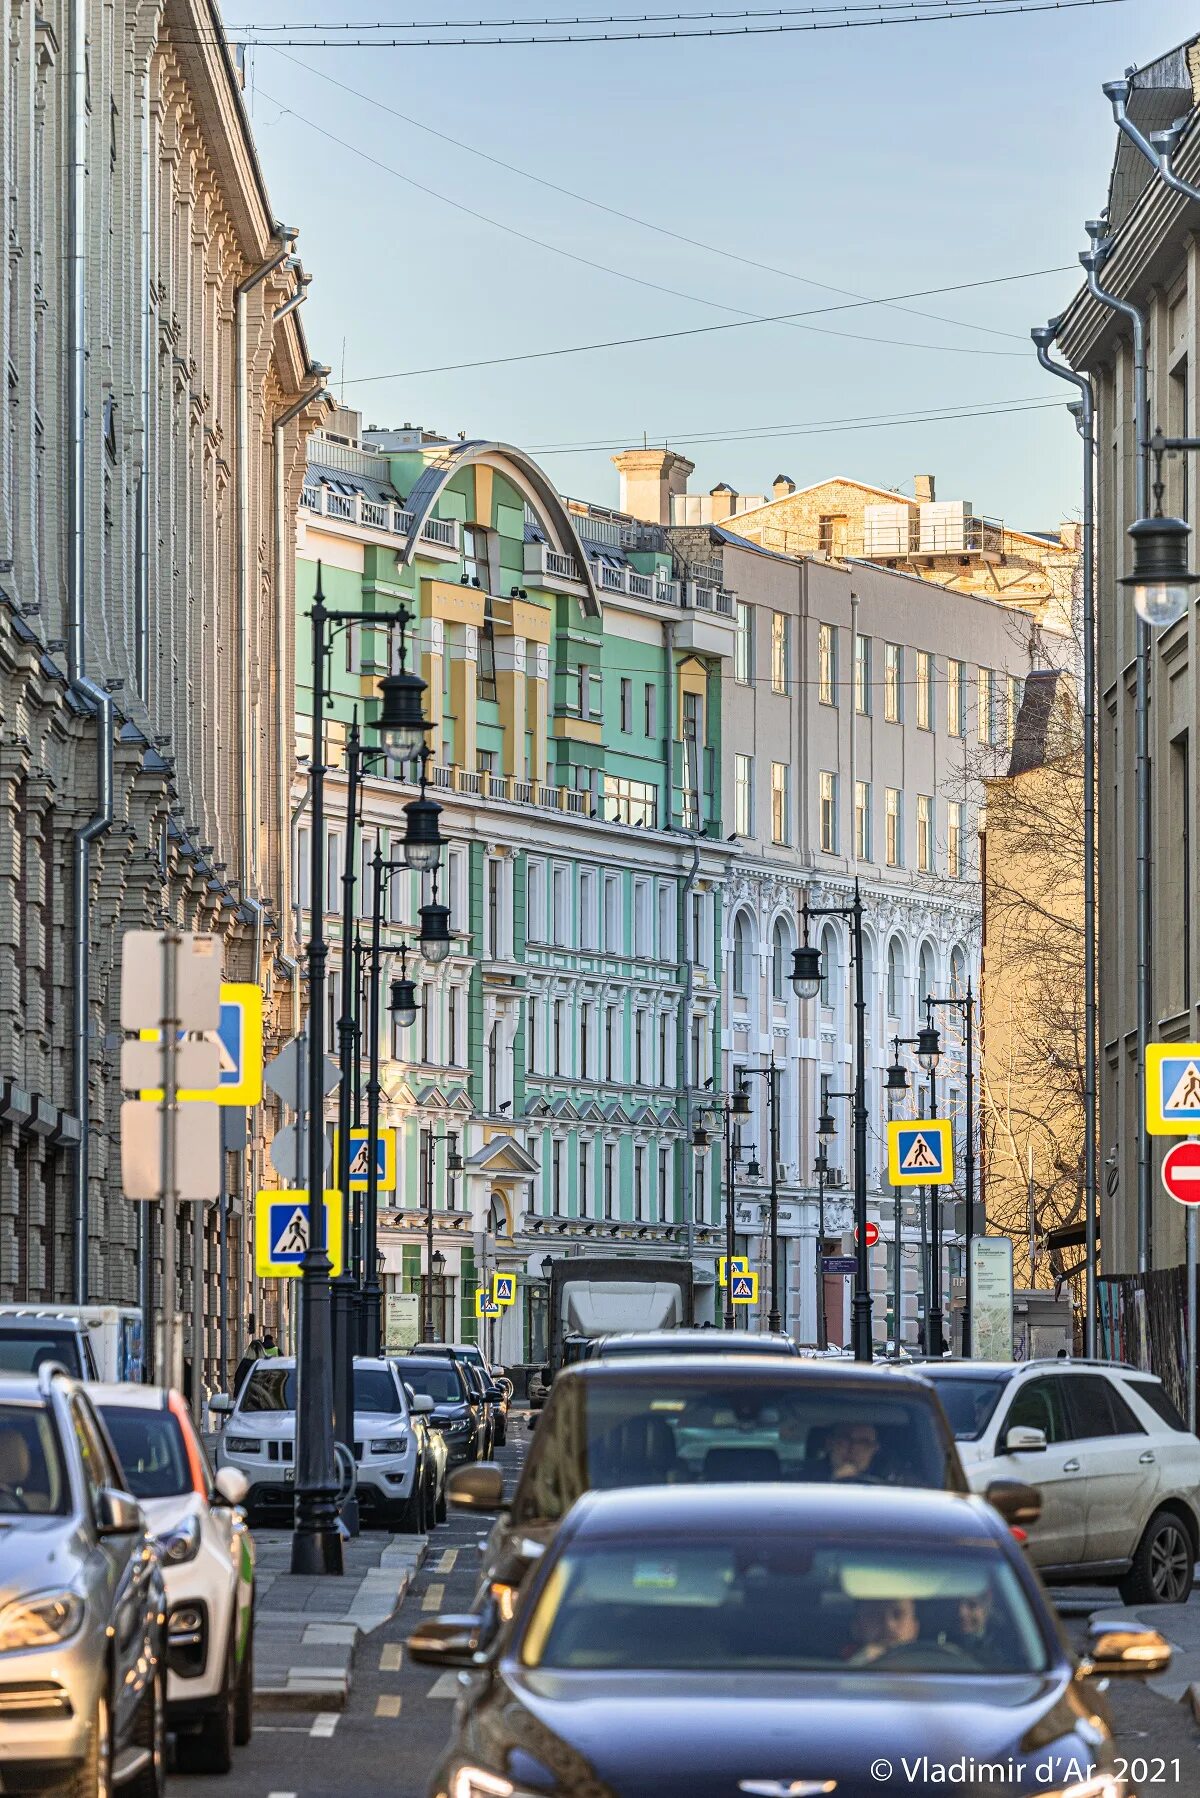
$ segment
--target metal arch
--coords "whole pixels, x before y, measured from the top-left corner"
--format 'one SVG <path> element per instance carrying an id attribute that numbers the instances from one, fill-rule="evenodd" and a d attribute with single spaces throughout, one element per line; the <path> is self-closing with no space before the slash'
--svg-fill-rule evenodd
<path id="1" fill-rule="evenodd" d="M 509 465 L 504 471 L 543 519 L 558 553 L 573 555 L 580 568 L 587 591 L 584 610 L 594 618 L 602 617 L 602 607 L 587 557 L 565 505 L 544 472 L 524 451 L 503 442 L 475 440 L 449 446 L 448 451 L 426 467 L 407 496 L 406 507 L 413 517 L 400 560 L 402 566 L 409 566 L 418 547 L 421 532 L 443 490 L 458 472 L 475 464 L 501 459 Z"/>

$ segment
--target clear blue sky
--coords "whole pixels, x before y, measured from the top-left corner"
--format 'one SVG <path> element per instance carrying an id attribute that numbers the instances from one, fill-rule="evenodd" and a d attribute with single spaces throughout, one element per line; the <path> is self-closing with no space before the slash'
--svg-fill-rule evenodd
<path id="1" fill-rule="evenodd" d="M 1116 130 L 1099 85 L 1188 37 L 1197 21 L 1183 0 L 1128 2 L 1011 18 L 660 44 L 285 52 L 429 126 L 610 206 L 799 275 L 874 296 L 1075 263 L 1085 220 L 1103 205 Z M 313 353 L 350 378 L 345 397 L 378 425 L 410 422 L 528 446 L 652 440 L 1065 394 L 1020 342 L 876 308 L 813 320 L 827 329 L 969 349 L 969 355 L 848 340 L 775 324 L 577 356 L 355 384 L 353 378 L 719 322 L 732 316 L 700 301 L 767 314 L 838 302 L 839 296 L 672 241 L 489 164 L 329 84 L 277 50 L 254 49 L 249 80 L 256 132 L 277 214 L 296 226 L 313 283 L 303 316 Z M 836 472 L 910 490 L 914 472 L 935 472 L 940 493 L 1030 528 L 1077 513 L 1077 446 L 1071 419 L 1058 411 L 691 446 L 694 492 L 724 480 L 743 492 L 763 492 L 780 471 L 802 484 Z M 326 0 L 224 0 L 231 27 L 241 20 L 466 18 L 650 10 L 648 6 L 499 5 L 497 0 L 380 0 L 339 12 Z M 1070 272 L 912 304 L 1021 336 L 1062 307 L 1076 284 Z M 562 491 L 615 504 L 617 479 L 607 450 L 544 455 Z M 451 199 L 603 266 L 585 268 L 458 211 L 318 133 L 313 125 Z M 694 297 L 678 298 L 618 279 L 616 270 Z"/>

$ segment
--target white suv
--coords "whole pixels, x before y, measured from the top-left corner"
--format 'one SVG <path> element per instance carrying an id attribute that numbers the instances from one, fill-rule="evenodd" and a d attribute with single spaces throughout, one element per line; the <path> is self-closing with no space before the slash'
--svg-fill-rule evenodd
<path id="1" fill-rule="evenodd" d="M 1047 1583 L 1114 1583 L 1127 1604 L 1182 1603 L 1191 1591 L 1195 1564 L 1200 1555 L 1200 1441 L 1187 1428 L 1158 1377 L 1121 1363 L 1058 1359 L 1015 1364 L 966 1361 L 923 1364 L 918 1371 L 935 1385 L 954 1432 L 963 1467 L 973 1491 L 982 1493 L 993 1480 L 1016 1478 L 1039 1488 L 1042 1513 L 1027 1535 L 1030 1555 Z"/>
<path id="2" fill-rule="evenodd" d="M 419 1533 L 426 1527 L 427 1470 L 421 1465 L 421 1448 L 411 1411 L 432 1408 L 427 1400 L 417 1399 L 412 1407 L 390 1360 L 362 1357 L 354 1361 L 354 1455 L 357 1471 L 357 1496 L 365 1518 L 403 1532 Z M 229 1415 L 218 1445 L 218 1464 L 238 1468 L 249 1481 L 245 1504 L 253 1522 L 273 1517 L 290 1525 L 294 1507 L 297 1367 L 294 1358 L 273 1357 L 259 1360 L 248 1375 L 231 1410 L 223 1394 L 209 1408 Z"/>

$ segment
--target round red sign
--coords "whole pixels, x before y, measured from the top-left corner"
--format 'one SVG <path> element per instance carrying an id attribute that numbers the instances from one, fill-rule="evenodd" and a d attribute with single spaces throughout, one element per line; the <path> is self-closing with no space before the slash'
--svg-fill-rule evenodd
<path id="1" fill-rule="evenodd" d="M 1176 1144 L 1167 1152 L 1162 1165 L 1161 1174 L 1163 1185 L 1170 1196 L 1184 1205 L 1200 1205 L 1200 1142 L 1187 1140 Z"/>
<path id="2" fill-rule="evenodd" d="M 875 1247 L 881 1237 L 878 1225 L 869 1220 L 866 1225 L 865 1238 L 867 1248 Z M 854 1239 L 857 1244 L 859 1237 L 859 1233 L 856 1226 L 854 1233 Z M 1200 1199 L 1200 1194 L 1197 1194 L 1198 1199 Z"/>

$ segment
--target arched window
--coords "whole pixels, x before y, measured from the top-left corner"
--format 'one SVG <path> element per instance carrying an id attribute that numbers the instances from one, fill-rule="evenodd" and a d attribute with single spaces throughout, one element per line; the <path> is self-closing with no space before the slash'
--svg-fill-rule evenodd
<path id="1" fill-rule="evenodd" d="M 821 975 L 820 1002 L 823 1007 L 830 1008 L 834 1006 L 838 989 L 837 943 L 832 926 L 826 924 L 823 930 L 821 940 Z"/>
<path id="2" fill-rule="evenodd" d="M 740 913 L 735 920 L 733 942 L 733 990 L 736 995 L 744 997 L 748 992 L 749 965 L 751 952 L 749 923 L 744 913 Z"/>
<path id="3" fill-rule="evenodd" d="M 930 943 L 926 943 L 921 946 L 919 966 L 920 980 L 918 1003 L 923 1005 L 924 999 L 936 992 L 936 979 L 934 954 Z"/>
<path id="4" fill-rule="evenodd" d="M 896 1020 L 901 1018 L 903 969 L 900 948 L 898 940 L 894 938 L 889 941 L 887 956 L 887 1006 L 889 1017 Z"/>
<path id="5" fill-rule="evenodd" d="M 780 1002 L 789 996 L 790 964 L 792 945 L 791 933 L 784 919 L 779 917 L 775 923 L 772 934 L 772 998 Z"/>
<path id="6" fill-rule="evenodd" d="M 959 945 L 955 945 L 952 949 L 950 957 L 950 991 L 953 996 L 965 996 L 967 985 L 967 964 L 965 950 Z"/>

